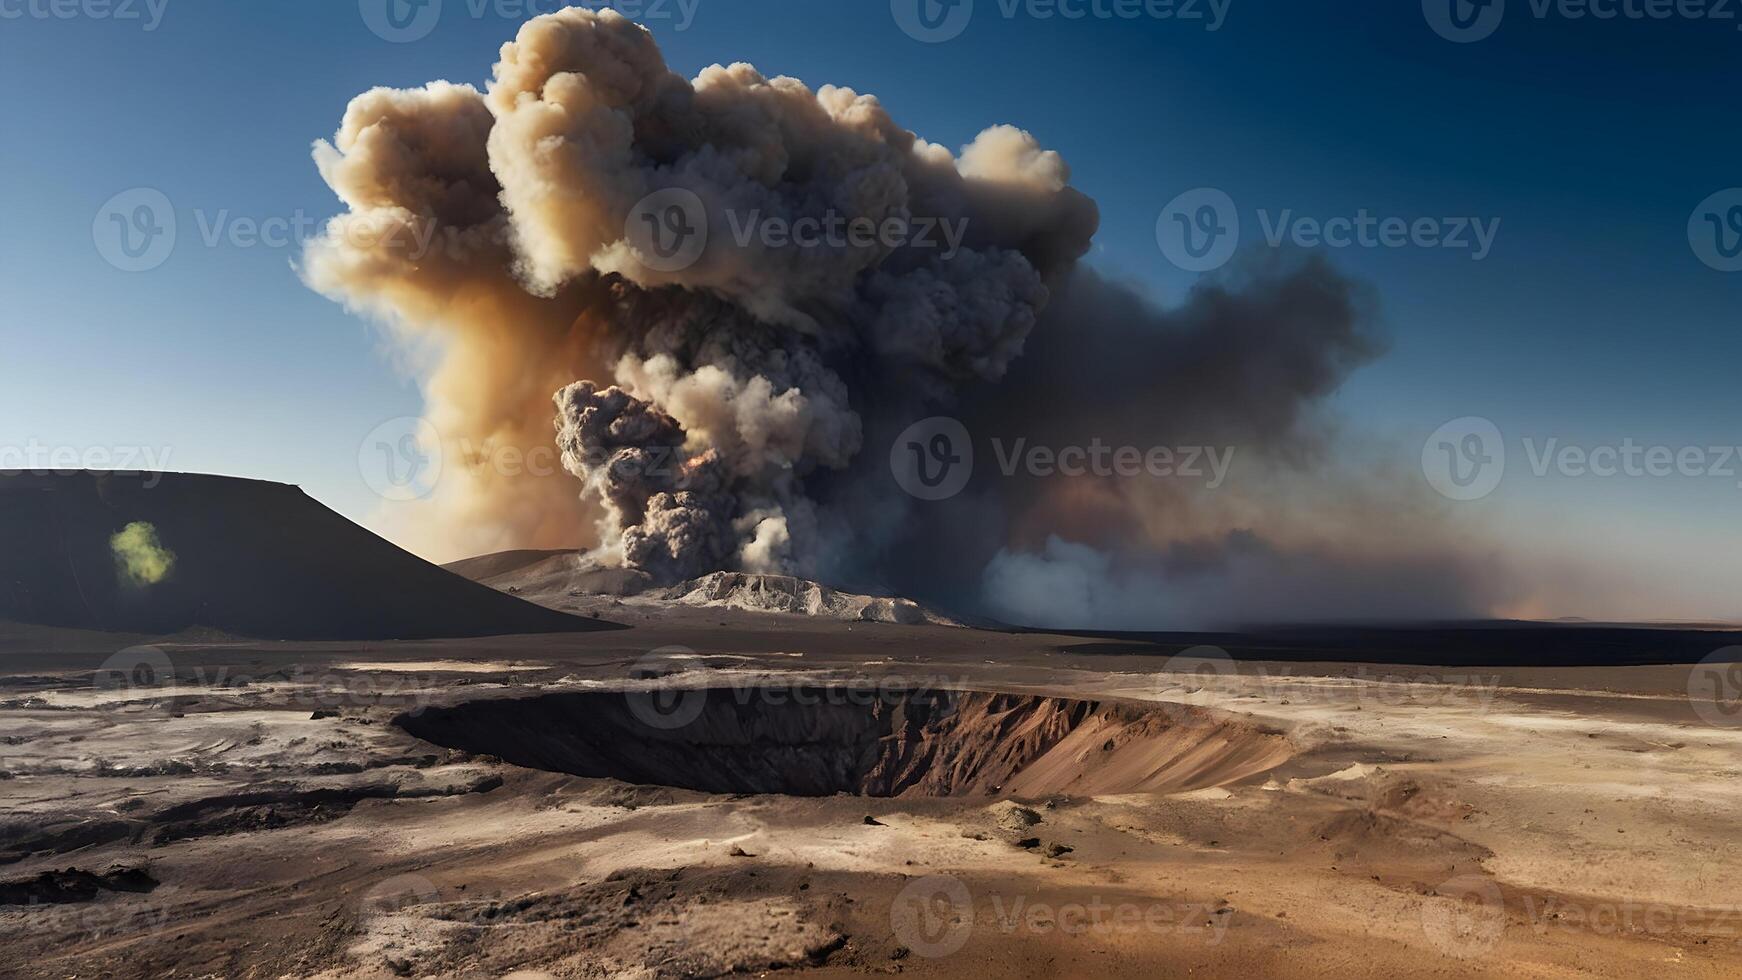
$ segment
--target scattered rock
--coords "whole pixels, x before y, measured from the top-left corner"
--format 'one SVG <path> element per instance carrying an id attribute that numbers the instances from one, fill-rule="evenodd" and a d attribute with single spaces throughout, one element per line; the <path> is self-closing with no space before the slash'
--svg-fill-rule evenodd
<path id="1" fill-rule="evenodd" d="M 885 824 L 870 815 L 866 815 L 863 819 L 864 825 L 871 826 L 886 826 Z"/>
<path id="2" fill-rule="evenodd" d="M 999 825 L 1006 830 L 1016 832 L 1028 829 L 1042 822 L 1042 817 L 1038 812 L 1030 808 L 1015 804 L 1010 804 L 998 814 Z"/>
<path id="3" fill-rule="evenodd" d="M 757 856 L 744 850 L 739 845 L 733 845 L 728 852 L 729 856 L 745 858 Z"/>
<path id="4" fill-rule="evenodd" d="M 1039 837 L 1028 837 L 1015 842 L 1015 846 L 1025 849 L 1034 849 L 1039 847 L 1041 843 Z"/>
<path id="5" fill-rule="evenodd" d="M 327 775 L 356 774 L 364 772 L 366 768 L 359 762 L 324 762 L 317 764 L 310 768 L 310 773 L 314 775 Z"/>
<path id="6" fill-rule="evenodd" d="M 1072 852 L 1075 848 L 1061 843 L 1053 843 L 1048 846 L 1045 852 L 1048 857 L 1057 858 Z"/>
<path id="7" fill-rule="evenodd" d="M 142 868 L 113 865 L 100 875 L 76 868 L 45 872 L 32 877 L 0 881 L 0 905 L 64 904 L 91 901 L 103 892 L 147 893 L 156 888 L 160 883 Z"/>

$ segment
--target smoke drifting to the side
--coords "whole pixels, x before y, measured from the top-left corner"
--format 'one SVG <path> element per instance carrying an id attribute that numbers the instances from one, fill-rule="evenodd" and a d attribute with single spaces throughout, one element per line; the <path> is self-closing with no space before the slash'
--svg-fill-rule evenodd
<path id="1" fill-rule="evenodd" d="M 1301 537 L 1262 505 L 1264 491 L 1204 497 L 1158 481 L 979 479 L 961 499 L 921 509 L 895 485 L 886 464 L 894 435 L 925 414 L 960 414 L 974 432 L 1047 440 L 1193 441 L 1239 448 L 1253 488 L 1278 467 L 1312 467 L 1328 443 L 1316 405 L 1377 350 L 1360 291 L 1321 263 L 1263 266 L 1199 290 L 1180 310 L 1159 314 L 1128 290 L 1074 267 L 1099 226 L 1095 204 L 1070 186 L 1067 164 L 1023 130 L 994 125 L 956 154 L 900 128 L 872 96 L 716 64 L 690 82 L 669 71 L 650 33 L 615 13 L 571 9 L 530 20 L 503 52 L 487 91 L 440 81 L 418 90 L 375 90 L 354 100 L 334 141 L 316 144 L 316 163 L 348 208 L 306 252 L 303 274 L 314 288 L 385 321 L 433 361 L 426 382 L 430 419 L 454 447 L 552 447 L 573 480 L 465 466 L 441 488 L 445 524 L 487 532 L 471 548 L 596 545 L 598 557 L 670 582 L 721 569 L 778 572 L 907 590 L 969 606 L 987 600 L 1004 613 L 1061 568 L 1129 570 L 1166 590 L 1155 569 L 1243 559 L 1246 583 L 1270 587 Z M 757 232 L 772 226 L 850 229 L 803 245 Z M 1417 580 L 1421 602 L 1468 603 L 1461 585 Z M 1346 552 L 1307 569 L 1373 566 Z M 916 228 L 954 231 L 925 240 L 882 233 Z M 676 260 L 664 246 L 667 231 L 690 249 Z M 1155 595 L 1159 611 L 1187 605 Z"/>
<path id="2" fill-rule="evenodd" d="M 973 582 L 985 612 L 1035 625 L 1140 628 L 1348 618 L 1431 618 L 1485 615 L 1513 593 L 1491 550 L 1464 539 L 1439 499 L 1423 492 L 1419 476 L 1395 465 L 1398 455 L 1339 432 L 1324 402 L 1357 369 L 1384 353 L 1375 297 L 1320 258 L 1257 252 L 1198 284 L 1178 305 L 1165 309 L 1090 270 L 1078 268 L 1056 294 L 1024 353 L 1001 384 L 966 393 L 957 411 L 970 429 L 1003 446 L 1163 446 L 1222 451 L 1227 476 L 1197 480 L 989 473 L 956 499 L 929 506 L 901 525 L 887 557 L 897 580 L 948 593 L 953 582 Z"/>

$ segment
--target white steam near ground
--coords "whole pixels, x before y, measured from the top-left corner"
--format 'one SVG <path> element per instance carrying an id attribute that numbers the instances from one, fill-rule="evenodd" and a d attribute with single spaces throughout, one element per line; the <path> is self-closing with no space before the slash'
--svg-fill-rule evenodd
<path id="1" fill-rule="evenodd" d="M 443 528 L 454 556 L 513 547 L 593 547 L 598 562 L 635 568 L 664 584 L 723 569 L 799 575 L 854 589 L 886 590 L 1036 626 L 1190 626 L 1238 620 L 1485 613 L 1503 590 L 1485 557 L 1455 549 L 1438 516 L 1381 470 L 1352 463 L 1321 406 L 1347 376 L 1380 352 L 1370 298 L 1323 261 L 1274 257 L 1244 261 L 1165 312 L 1079 264 L 1100 222 L 1095 203 L 1072 187 L 1066 162 L 1022 129 L 994 125 L 957 153 L 903 130 L 873 96 L 717 64 L 689 81 L 668 70 L 651 33 L 615 13 L 571 9 L 530 20 L 503 50 L 486 89 L 440 81 L 414 90 L 376 89 L 354 99 L 334 140 L 315 145 L 319 171 L 347 207 L 305 251 L 301 272 L 313 288 L 383 322 L 423 357 L 428 415 L 453 461 L 422 524 Z M 1047 445 L 1205 446 L 1235 453 L 1227 481 L 1004 475 L 980 439 Z M 983 459 L 965 493 L 926 504 L 905 495 L 888 469 L 889 446 L 909 423 L 940 413 L 964 420 Z M 655 193 L 699 202 L 710 232 L 687 263 L 668 262 L 634 234 L 640 203 Z M 737 232 L 754 221 L 955 229 L 919 242 L 847 235 L 804 247 Z M 560 452 L 559 475 L 499 465 L 505 447 L 524 457 Z"/>

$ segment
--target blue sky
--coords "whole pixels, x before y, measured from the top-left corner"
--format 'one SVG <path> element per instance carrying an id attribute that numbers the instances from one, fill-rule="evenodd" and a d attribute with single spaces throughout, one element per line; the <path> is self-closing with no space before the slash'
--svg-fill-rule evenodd
<path id="1" fill-rule="evenodd" d="M 1742 185 L 1742 135 L 1735 123 L 1738 21 L 1575 19 L 1516 0 L 1491 38 L 1460 45 L 1436 35 L 1419 3 L 1305 4 L 1289 0 L 1233 0 L 1220 30 L 1173 18 L 1037 18 L 1035 7 L 980 0 L 966 29 L 947 43 L 921 44 L 902 32 L 886 1 L 696 0 L 686 30 L 676 0 L 647 17 L 674 68 L 688 75 L 713 62 L 750 61 L 765 71 L 877 93 L 901 122 L 932 141 L 960 146 L 989 123 L 1016 123 L 1060 151 L 1103 213 L 1093 263 L 1171 303 L 1196 277 L 1169 264 L 1156 242 L 1156 217 L 1178 193 L 1205 186 L 1223 189 L 1238 206 L 1246 242 L 1259 238 L 1264 215 L 1499 219 L 1493 251 L 1480 261 L 1451 248 L 1334 249 L 1335 263 L 1376 287 L 1392 348 L 1338 394 L 1334 407 L 1347 423 L 1412 460 L 1435 427 L 1461 415 L 1492 418 L 1520 458 L 1520 439 L 1710 447 L 1742 443 L 1742 390 L 1732 376 L 1742 358 L 1742 274 L 1709 269 L 1689 246 L 1688 216 L 1709 194 Z M 409 86 L 440 78 L 482 84 L 522 5 L 471 12 L 476 0 L 448 0 L 431 34 L 412 43 L 389 43 L 370 31 L 354 0 L 161 0 L 161 22 L 138 0 L 139 21 L 93 16 L 109 3 L 72 3 L 70 20 L 54 16 L 49 0 L 0 0 L 0 80 L 7 88 L 0 162 L 0 342 L 7 354 L 0 392 L 0 446 L 167 446 L 172 467 L 294 482 L 351 517 L 368 522 L 379 504 L 357 471 L 357 444 L 379 421 L 420 411 L 418 387 L 377 330 L 302 286 L 293 269 L 298 248 L 202 241 L 206 226 L 273 219 L 311 229 L 340 207 L 308 159 L 311 141 L 332 135 L 349 98 L 374 85 Z M 1742 478 L 1601 479 L 1515 478 L 1465 512 L 1523 549 L 1568 549 L 1586 562 L 1621 561 L 1698 599 L 1664 606 L 1666 615 L 1742 615 L 1724 587 L 1738 571 Z M 178 217 L 177 248 L 160 267 L 135 274 L 113 268 L 93 243 L 93 220 L 112 195 L 141 186 L 163 191 Z"/>

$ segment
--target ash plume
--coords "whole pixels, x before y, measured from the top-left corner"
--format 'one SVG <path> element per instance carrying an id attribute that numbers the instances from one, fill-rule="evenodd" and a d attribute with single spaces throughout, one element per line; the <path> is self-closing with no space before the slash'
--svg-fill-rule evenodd
<path id="1" fill-rule="evenodd" d="M 862 450 L 864 399 L 856 403 L 844 374 L 879 377 L 881 403 L 919 405 L 973 379 L 995 381 L 1018 355 L 1048 296 L 1047 283 L 1085 251 L 1098 223 L 1094 203 L 1070 188 L 1062 159 L 1011 127 L 990 128 L 957 156 L 897 126 L 876 99 L 830 85 L 814 92 L 792 78 L 767 78 L 748 65 L 712 66 L 691 83 L 668 70 L 650 33 L 615 13 L 570 9 L 530 21 L 504 49 L 487 92 L 439 81 L 416 91 L 376 90 L 354 100 L 334 141 L 315 147 L 322 174 L 349 207 L 305 253 L 304 275 L 314 287 L 436 345 L 438 359 L 427 388 L 439 431 L 477 445 L 548 443 L 549 398 L 556 391 L 565 462 L 603 512 L 597 534 L 604 551 L 666 579 L 732 565 L 802 573 L 816 569 L 823 528 L 805 483 L 816 471 L 845 469 Z M 748 215 L 760 220 L 952 221 L 966 233 L 954 254 L 869 239 L 802 249 L 733 241 L 726 228 Z M 541 530 L 572 534 L 581 509 L 549 496 L 551 481 L 506 481 L 486 470 L 467 475 L 458 519 L 508 523 L 522 544 L 540 543 Z M 712 232 L 696 259 L 677 270 L 647 254 L 626 234 L 647 196 L 675 188 L 699 198 Z M 674 476 L 623 478 L 639 452 L 677 457 Z M 405 246 L 433 242 L 422 256 Z"/>
<path id="2" fill-rule="evenodd" d="M 1313 459 L 1327 440 L 1318 404 L 1378 349 L 1361 291 L 1323 264 L 1255 269 L 1199 290 L 1181 309 L 1161 315 L 1131 291 L 1077 267 L 1100 223 L 1095 203 L 1072 187 L 1065 160 L 1019 128 L 993 125 L 956 153 L 901 128 L 873 96 L 761 74 L 748 64 L 712 65 L 690 81 L 669 70 L 650 32 L 615 13 L 572 8 L 530 20 L 506 46 L 485 89 L 439 81 L 413 90 L 376 89 L 353 100 L 335 137 L 314 147 L 320 172 L 347 208 L 305 252 L 301 272 L 312 287 L 389 325 L 422 370 L 430 420 L 462 461 L 489 458 L 493 447 L 553 447 L 571 480 L 463 464 L 440 490 L 441 525 L 469 532 L 456 550 L 592 545 L 596 559 L 671 583 L 720 569 L 783 573 L 917 593 L 971 606 L 1024 575 L 1055 533 L 1082 547 L 1144 551 L 1143 563 L 1221 531 L 1247 531 L 1238 516 L 1167 488 L 981 479 L 959 500 L 920 512 L 890 479 L 886 456 L 897 432 L 925 415 L 959 413 L 976 432 L 1023 431 L 1036 439 L 1131 433 L 1143 443 L 1187 437 L 1237 443 L 1279 467 Z M 881 235 L 832 236 L 801 248 L 754 232 L 774 221 L 782 227 L 952 228 L 950 247 Z M 708 230 L 679 262 L 638 231 L 650 217 Z"/>

